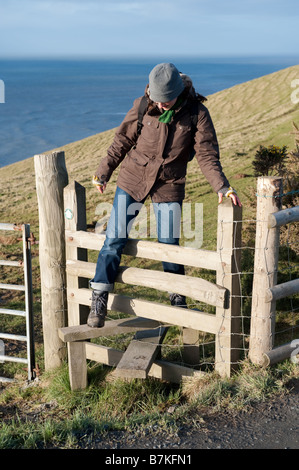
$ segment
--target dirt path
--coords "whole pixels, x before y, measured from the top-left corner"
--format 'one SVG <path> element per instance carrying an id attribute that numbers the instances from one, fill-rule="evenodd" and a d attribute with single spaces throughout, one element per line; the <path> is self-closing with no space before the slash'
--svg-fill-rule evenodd
<path id="1" fill-rule="evenodd" d="M 299 393 L 299 381 L 295 381 L 292 391 L 282 397 L 271 400 L 259 405 L 249 413 L 229 413 L 215 416 L 205 415 L 198 416 L 198 426 L 192 428 L 186 426 L 181 428 L 176 436 L 163 436 L 163 441 L 160 437 L 146 436 L 139 436 L 135 434 L 128 434 L 120 432 L 112 433 L 104 440 L 95 440 L 89 448 L 100 449 L 159 449 L 163 450 L 194 449 L 299 449 L 299 441 L 298 403 Z"/>

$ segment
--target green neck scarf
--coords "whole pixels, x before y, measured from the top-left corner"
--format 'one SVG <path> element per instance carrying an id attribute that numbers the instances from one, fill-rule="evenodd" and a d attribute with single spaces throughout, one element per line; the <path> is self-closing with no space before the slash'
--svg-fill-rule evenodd
<path id="1" fill-rule="evenodd" d="M 170 110 L 165 110 L 163 113 L 159 118 L 159 122 L 162 122 L 167 124 L 170 123 L 175 113 L 175 110 L 182 104 L 183 100 L 183 98 L 181 97 L 179 97 L 176 102 Z"/>

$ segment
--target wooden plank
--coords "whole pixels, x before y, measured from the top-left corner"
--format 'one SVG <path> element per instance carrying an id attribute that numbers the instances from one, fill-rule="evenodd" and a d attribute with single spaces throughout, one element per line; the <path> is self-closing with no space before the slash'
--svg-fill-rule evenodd
<path id="1" fill-rule="evenodd" d="M 128 318 L 106 321 L 105 326 L 101 328 L 94 328 L 90 327 L 86 324 L 67 327 L 59 329 L 59 336 L 64 342 L 79 341 L 96 338 L 104 336 L 112 336 L 120 334 L 129 333 L 133 331 L 158 327 L 160 324 L 159 322 L 139 317 L 134 317 L 132 318 Z"/>
<path id="2" fill-rule="evenodd" d="M 163 340 L 167 331 L 166 327 L 139 332 L 135 335 L 135 339 L 130 343 L 113 373 L 114 377 L 120 377 L 128 379 L 139 378 L 144 380 L 147 376 L 151 366 L 160 350 L 159 346 Z"/>
<path id="3" fill-rule="evenodd" d="M 74 390 L 82 389 L 86 388 L 87 384 L 87 369 L 85 348 L 85 344 L 82 342 L 67 342 L 68 352 L 68 358 L 69 374 L 71 389 Z"/>
<path id="4" fill-rule="evenodd" d="M 229 257 L 214 251 L 181 246 L 176 246 L 149 241 L 132 239 L 129 238 L 123 252 L 124 254 L 154 260 L 179 263 L 184 265 L 207 269 L 216 270 L 220 268 L 223 264 L 230 262 Z M 104 243 L 105 235 L 92 232 L 66 230 L 66 244 L 70 246 L 75 246 L 99 251 Z"/>
<path id="5" fill-rule="evenodd" d="M 178 293 L 208 304 L 213 306 L 224 307 L 227 301 L 227 289 L 221 286 L 202 279 L 184 275 L 185 276 L 159 271 L 129 267 L 120 267 L 116 278 L 116 282 L 125 283 L 134 285 L 143 286 L 163 291 Z M 73 260 L 67 260 L 66 265 L 67 273 L 84 277 L 92 278 L 94 274 L 96 265 L 95 263 L 85 262 Z"/>
<path id="6" fill-rule="evenodd" d="M 191 365 L 198 365 L 200 361 L 200 357 L 199 336 L 199 331 L 187 328 L 183 328 L 183 343 L 184 347 L 183 352 L 183 357 L 184 363 Z"/>
<path id="7" fill-rule="evenodd" d="M 215 315 L 191 309 L 184 309 L 184 316 L 181 308 L 144 300 L 116 294 L 110 293 L 108 299 L 108 310 L 118 311 L 130 315 L 134 315 L 158 321 L 170 325 L 176 325 L 215 334 L 219 329 L 222 319 L 218 320 Z M 72 288 L 67 290 L 68 302 L 78 302 L 87 305 L 91 305 L 90 294 L 90 289 L 74 289 Z"/>
<path id="8" fill-rule="evenodd" d="M 268 289 L 267 288 L 265 301 L 268 302 L 276 301 L 276 300 L 290 296 L 291 296 L 299 292 L 299 279 L 294 279 L 296 280 L 289 281 L 284 283 L 278 284 Z"/>
<path id="9" fill-rule="evenodd" d="M 208 372 L 200 371 L 196 370 L 189 367 L 182 366 L 177 364 L 164 361 L 156 360 L 152 365 L 148 373 L 148 377 L 154 377 L 158 379 L 168 381 L 166 382 L 176 383 L 180 384 L 184 378 L 189 377 L 203 378 L 207 377 Z"/>
<path id="10" fill-rule="evenodd" d="M 123 355 L 123 351 L 120 351 L 113 348 L 88 342 L 84 342 L 85 346 L 86 356 L 87 359 L 107 365 L 112 367 L 116 367 Z"/>
<path id="11" fill-rule="evenodd" d="M 207 376 L 206 372 L 195 370 L 189 367 L 183 366 L 165 361 L 160 360 L 156 360 L 152 365 L 148 373 L 148 376 L 174 383 L 180 383 L 186 377 L 198 377 L 203 378 Z M 115 368 L 124 354 L 124 352 L 108 347 L 87 342 L 83 343 L 86 349 L 86 358 Z M 87 373 L 86 369 L 83 373 Z"/>
<path id="12" fill-rule="evenodd" d="M 268 219 L 268 228 L 280 227 L 280 226 L 293 222 L 298 222 L 299 220 L 299 206 L 295 206 L 297 207 L 288 208 L 274 213 L 269 214 Z"/>

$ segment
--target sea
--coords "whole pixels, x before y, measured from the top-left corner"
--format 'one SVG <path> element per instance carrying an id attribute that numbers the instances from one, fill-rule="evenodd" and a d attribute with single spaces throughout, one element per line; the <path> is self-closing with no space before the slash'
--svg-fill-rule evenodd
<path id="1" fill-rule="evenodd" d="M 110 129 L 118 126 L 133 103 L 134 99 L 142 95 L 148 82 L 149 71 L 158 63 L 167 61 L 155 58 L 79 59 L 0 59 L 0 167 L 20 161 L 64 145 Z M 173 62 L 181 72 L 188 74 L 192 78 L 195 90 L 204 95 L 208 95 L 299 63 L 299 57 L 194 58 L 176 58 Z"/>

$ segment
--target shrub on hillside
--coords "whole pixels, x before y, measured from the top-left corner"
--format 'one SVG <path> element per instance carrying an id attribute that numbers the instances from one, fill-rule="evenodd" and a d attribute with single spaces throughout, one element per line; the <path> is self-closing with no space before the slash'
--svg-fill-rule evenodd
<path id="1" fill-rule="evenodd" d="M 286 146 L 280 147 L 272 145 L 268 147 L 260 146 L 253 161 L 253 165 L 255 176 L 281 176 L 283 179 L 283 192 L 282 209 L 299 205 L 299 195 L 298 191 L 299 187 L 299 130 L 297 125 L 293 123 L 295 139 L 295 148 L 288 152 Z M 298 243 L 299 235 L 299 223 L 294 223 L 281 227 L 280 232 L 280 238 L 281 244 L 289 247 L 297 257 L 299 254 L 299 247 Z"/>
<path id="2" fill-rule="evenodd" d="M 287 155 L 287 149 L 286 145 L 281 148 L 277 146 L 272 145 L 268 147 L 265 147 L 261 145 L 257 151 L 254 158 L 253 162 L 254 172 L 255 176 L 268 176 L 274 174 L 282 176 L 285 169 L 285 162 Z"/>

